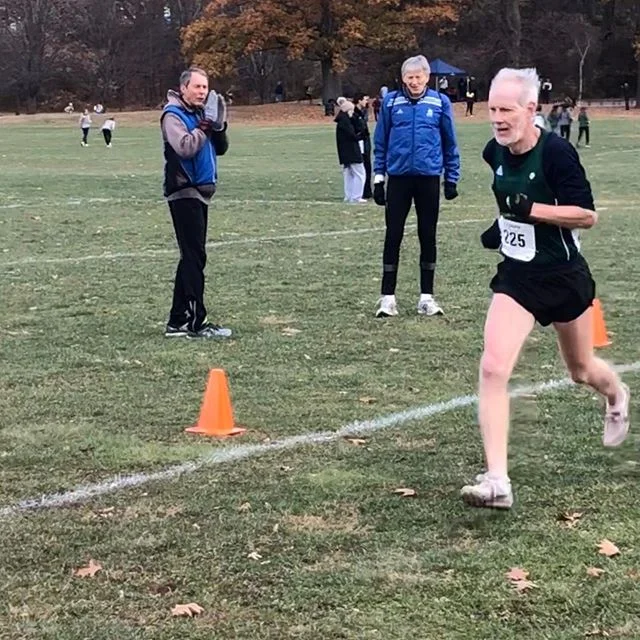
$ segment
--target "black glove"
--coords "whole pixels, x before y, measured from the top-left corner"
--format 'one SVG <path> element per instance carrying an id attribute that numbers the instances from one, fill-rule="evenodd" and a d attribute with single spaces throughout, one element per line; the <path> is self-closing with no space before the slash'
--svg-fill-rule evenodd
<path id="1" fill-rule="evenodd" d="M 527 194 L 518 193 L 516 194 L 510 194 L 506 195 L 500 194 L 498 200 L 500 207 L 500 212 L 507 218 L 525 221 L 529 218 L 534 202 L 528 198 Z"/>
<path id="2" fill-rule="evenodd" d="M 373 195 L 374 200 L 376 204 L 384 207 L 386 203 L 384 182 L 379 182 L 374 184 Z"/>
<path id="3" fill-rule="evenodd" d="M 497 218 L 492 225 L 481 234 L 480 239 L 483 247 L 492 250 L 496 250 L 500 248 L 501 242 L 501 234 Z"/>
<path id="4" fill-rule="evenodd" d="M 212 130 L 213 126 L 213 122 L 209 120 L 206 119 L 202 119 L 198 122 L 197 127 L 208 135 Z"/>
<path id="5" fill-rule="evenodd" d="M 458 197 L 457 187 L 456 183 L 448 181 L 444 181 L 444 196 L 446 200 L 452 200 Z"/>

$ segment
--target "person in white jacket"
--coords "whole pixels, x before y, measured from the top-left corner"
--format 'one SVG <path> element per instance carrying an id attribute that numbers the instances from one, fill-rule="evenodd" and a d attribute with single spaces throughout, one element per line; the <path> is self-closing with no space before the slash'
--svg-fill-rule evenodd
<path id="1" fill-rule="evenodd" d="M 88 109 L 85 109 L 79 119 L 79 125 L 82 131 L 83 136 L 82 138 L 81 145 L 85 147 L 88 146 L 88 136 L 89 132 L 92 122 Z"/>
<path id="2" fill-rule="evenodd" d="M 114 117 L 110 117 L 105 120 L 102 126 L 101 130 L 105 141 L 106 146 L 110 148 L 112 145 L 111 143 L 113 131 L 115 130 L 116 124 Z"/>

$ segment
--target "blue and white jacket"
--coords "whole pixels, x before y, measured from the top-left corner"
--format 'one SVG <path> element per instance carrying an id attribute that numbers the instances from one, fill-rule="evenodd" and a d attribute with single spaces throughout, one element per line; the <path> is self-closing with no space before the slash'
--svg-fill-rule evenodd
<path id="1" fill-rule="evenodd" d="M 207 203 L 215 191 L 217 176 L 217 156 L 225 153 L 228 146 L 226 131 L 211 132 L 209 136 L 197 126 L 203 115 L 202 110 L 188 106 L 175 91 L 169 91 L 167 104 L 162 111 L 161 122 L 164 146 L 165 165 L 164 194 L 169 200 L 195 197 Z"/>
<path id="2" fill-rule="evenodd" d="M 439 176 L 443 174 L 445 181 L 457 183 L 460 177 L 460 158 L 453 119 L 453 109 L 448 97 L 429 88 L 421 98 L 413 99 L 409 97 L 402 91 L 389 92 L 384 98 L 374 135 L 374 171 L 375 175 L 406 176 Z"/>

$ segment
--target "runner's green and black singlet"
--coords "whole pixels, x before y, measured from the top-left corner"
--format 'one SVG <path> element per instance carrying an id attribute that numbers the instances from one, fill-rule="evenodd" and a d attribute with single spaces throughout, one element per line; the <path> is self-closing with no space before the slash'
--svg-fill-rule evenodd
<path id="1" fill-rule="evenodd" d="M 483 157 L 492 168 L 494 176 L 493 189 L 499 203 L 498 193 L 503 196 L 525 193 L 532 202 L 555 205 L 576 205 L 591 210 L 595 209 L 590 186 L 576 151 L 567 141 L 550 132 L 542 131 L 536 146 L 525 154 L 515 155 L 492 139 L 485 147 Z M 551 267 L 572 262 L 581 253 L 578 232 L 542 222 L 523 222 L 506 218 L 500 214 L 498 219 L 501 233 L 501 252 L 507 261 L 539 267 Z"/>

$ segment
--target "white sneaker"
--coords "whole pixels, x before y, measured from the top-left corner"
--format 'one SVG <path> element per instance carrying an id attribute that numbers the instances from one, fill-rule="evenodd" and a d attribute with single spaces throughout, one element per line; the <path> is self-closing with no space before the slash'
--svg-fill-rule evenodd
<path id="1" fill-rule="evenodd" d="M 476 484 L 464 486 L 461 490 L 461 497 L 469 506 L 501 509 L 509 509 L 513 504 L 513 495 L 511 487 L 511 483 L 508 477 L 498 478 L 491 476 L 486 472 L 475 477 Z"/>
<path id="2" fill-rule="evenodd" d="M 603 443 L 604 447 L 616 447 L 622 444 L 628 435 L 630 421 L 629 416 L 630 392 L 629 387 L 625 384 L 621 382 L 621 388 L 624 397 L 618 404 L 611 406 L 607 403 L 604 426 Z"/>
<path id="3" fill-rule="evenodd" d="M 398 311 L 396 301 L 394 295 L 384 295 L 379 299 L 378 304 L 378 308 L 375 313 L 376 317 L 389 317 L 398 316 Z"/>
<path id="4" fill-rule="evenodd" d="M 417 306 L 417 311 L 419 315 L 433 316 L 436 315 L 442 315 L 444 314 L 443 310 L 433 297 L 434 296 L 421 296 Z"/>

